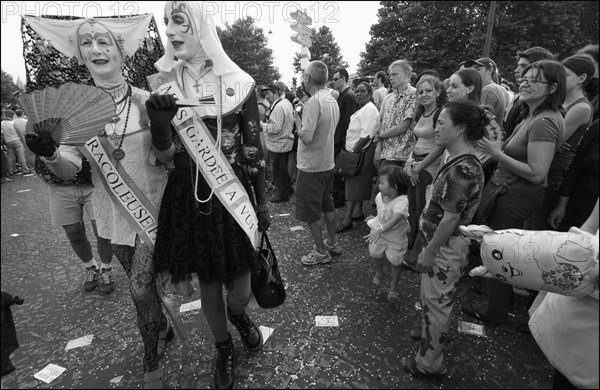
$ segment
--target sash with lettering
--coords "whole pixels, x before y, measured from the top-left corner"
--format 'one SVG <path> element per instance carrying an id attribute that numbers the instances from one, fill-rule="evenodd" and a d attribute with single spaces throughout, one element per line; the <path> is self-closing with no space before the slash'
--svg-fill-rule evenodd
<path id="1" fill-rule="evenodd" d="M 134 180 L 130 178 L 124 169 L 117 169 L 112 159 L 113 146 L 108 141 L 106 137 L 95 136 L 87 141 L 79 148 L 91 165 L 95 166 L 106 191 L 123 216 L 128 222 L 130 226 L 150 248 L 154 249 L 158 219 L 158 211 L 136 185 Z"/>
<path id="2" fill-rule="evenodd" d="M 258 222 L 256 214 L 247 192 L 235 174 L 223 152 L 215 149 L 215 140 L 201 118 L 192 107 L 181 107 L 173 119 L 172 123 L 189 154 L 194 160 L 206 181 L 214 191 L 215 195 L 247 235 L 256 249 L 259 245 Z M 165 94 L 173 94 L 179 101 L 186 98 L 179 86 L 176 75 L 176 69 L 171 72 L 153 75 L 147 77 L 153 91 Z M 206 76 L 215 80 L 202 83 L 206 86 L 207 98 L 197 98 L 200 103 L 200 109 L 209 116 L 216 116 L 219 111 L 215 101 L 219 101 L 219 79 L 211 72 Z M 238 96 L 242 84 L 239 81 L 231 86 L 227 86 L 227 77 L 223 76 L 221 91 L 224 106 L 230 109 L 234 105 L 238 106 L 244 103 L 234 99 Z M 245 87 L 253 88 L 253 82 L 251 78 Z M 223 115 L 230 111 L 224 107 Z M 234 85 L 239 89 L 234 93 Z"/>

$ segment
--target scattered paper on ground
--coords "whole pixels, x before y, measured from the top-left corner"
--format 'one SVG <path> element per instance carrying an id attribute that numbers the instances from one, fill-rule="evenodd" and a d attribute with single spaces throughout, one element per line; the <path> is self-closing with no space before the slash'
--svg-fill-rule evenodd
<path id="1" fill-rule="evenodd" d="M 315 319 L 316 322 L 316 326 L 329 327 L 339 327 L 338 316 L 316 316 Z"/>
<path id="2" fill-rule="evenodd" d="M 25 189 L 27 190 L 23 190 L 17 191 L 17 193 L 21 193 L 31 191 L 31 189 Z"/>
<path id="3" fill-rule="evenodd" d="M 261 325 L 259 328 L 259 329 L 261 332 L 263 339 L 263 345 L 267 341 L 274 331 L 274 329 L 272 328 L 266 327 Z"/>
<path id="4" fill-rule="evenodd" d="M 278 214 L 278 216 L 282 217 L 286 216 L 290 216 L 290 213 L 286 213 L 288 214 Z"/>
<path id="5" fill-rule="evenodd" d="M 115 384 L 120 382 L 122 380 L 123 376 L 123 375 L 119 376 L 118 376 L 110 380 L 109 383 L 115 383 Z"/>
<path id="6" fill-rule="evenodd" d="M 34 375 L 34 379 L 35 378 L 46 383 L 50 383 L 64 372 L 67 369 L 54 364 L 49 364 L 43 369 Z"/>
<path id="7" fill-rule="evenodd" d="M 421 302 L 419 301 L 417 301 L 414 306 L 416 310 L 421 311 L 422 309 Z"/>
<path id="8" fill-rule="evenodd" d="M 197 310 L 201 309 L 201 300 L 198 300 L 183 304 L 180 306 L 180 313 L 188 311 Z"/>
<path id="9" fill-rule="evenodd" d="M 483 325 L 476 324 L 463 321 L 458 321 L 458 330 L 461 332 L 475 335 L 483 337 L 487 337 L 485 333 L 485 330 Z"/>
<path id="10" fill-rule="evenodd" d="M 34 174 L 30 173 L 28 174 L 24 174 L 24 177 L 27 177 L 34 176 Z"/>
<path id="11" fill-rule="evenodd" d="M 18 234 L 11 234 L 11 237 L 17 237 L 20 235 Z"/>
<path id="12" fill-rule="evenodd" d="M 87 335 L 80 338 L 74 340 L 70 340 L 67 344 L 65 350 L 68 350 L 85 346 L 89 345 L 92 341 L 94 336 L 92 335 Z"/>
<path id="13" fill-rule="evenodd" d="M 295 227 L 290 227 L 291 232 L 292 231 L 302 230 L 305 229 L 301 226 L 293 226 Z"/>

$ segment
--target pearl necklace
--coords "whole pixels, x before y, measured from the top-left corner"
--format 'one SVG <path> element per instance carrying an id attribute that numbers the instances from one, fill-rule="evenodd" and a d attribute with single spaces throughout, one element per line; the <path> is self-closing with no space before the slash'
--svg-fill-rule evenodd
<path id="1" fill-rule="evenodd" d="M 214 188 L 211 188 L 211 193 L 205 200 L 199 199 L 197 194 L 199 174 L 199 167 L 196 162 L 196 171 L 195 180 L 192 172 L 193 168 L 193 162 L 191 157 L 189 158 L 191 179 L 194 189 L 194 195 L 196 208 L 201 214 L 210 215 L 212 211 L 212 199 L 214 192 Z M 217 153 L 220 152 L 222 129 L 222 94 L 221 75 L 218 78 L 218 92 L 219 96 L 218 105 L 219 113 L 217 117 L 217 139 L 215 145 L 215 149 Z M 198 209 L 198 203 L 209 203 L 209 211 L 205 212 Z M 185 94 L 185 83 L 182 69 L 181 77 L 182 92 Z M 195 127 L 196 136 L 199 140 L 199 130 Z M 196 150 L 196 156 L 198 162 L 199 160 L 199 152 Z"/>

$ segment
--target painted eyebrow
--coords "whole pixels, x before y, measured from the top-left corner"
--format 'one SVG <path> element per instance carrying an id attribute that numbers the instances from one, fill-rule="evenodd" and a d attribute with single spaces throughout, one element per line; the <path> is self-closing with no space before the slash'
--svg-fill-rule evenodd
<path id="1" fill-rule="evenodd" d="M 96 40 L 98 37 L 105 37 L 109 39 L 110 39 L 110 37 L 109 33 L 100 32 L 96 33 L 95 33 L 93 37 L 92 34 L 88 33 L 85 33 L 80 35 L 80 39 L 87 38 L 93 39 L 95 36 Z"/>

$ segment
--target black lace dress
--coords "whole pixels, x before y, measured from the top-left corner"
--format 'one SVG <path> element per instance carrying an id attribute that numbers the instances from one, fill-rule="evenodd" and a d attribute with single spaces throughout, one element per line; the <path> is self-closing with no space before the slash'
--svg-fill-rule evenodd
<path id="1" fill-rule="evenodd" d="M 255 250 L 246 234 L 214 194 L 208 203 L 197 203 L 193 194 L 196 168 L 178 135 L 173 131 L 176 150 L 174 160 L 175 170 L 170 173 L 163 197 L 160 209 L 154 257 L 154 264 L 157 272 L 167 271 L 171 274 L 173 282 L 179 282 L 186 274 L 197 273 L 200 281 L 206 283 L 215 281 L 228 282 L 248 271 L 255 255 Z M 222 118 L 221 149 L 231 165 L 233 170 L 248 193 L 252 204 L 256 205 L 252 184 L 265 166 L 260 145 L 257 101 L 253 92 L 242 106 L 240 111 L 228 115 Z M 198 180 L 198 198 L 202 200 L 209 196 L 211 189 L 200 172 Z M 217 119 L 203 119 L 215 140 L 217 135 Z"/>

